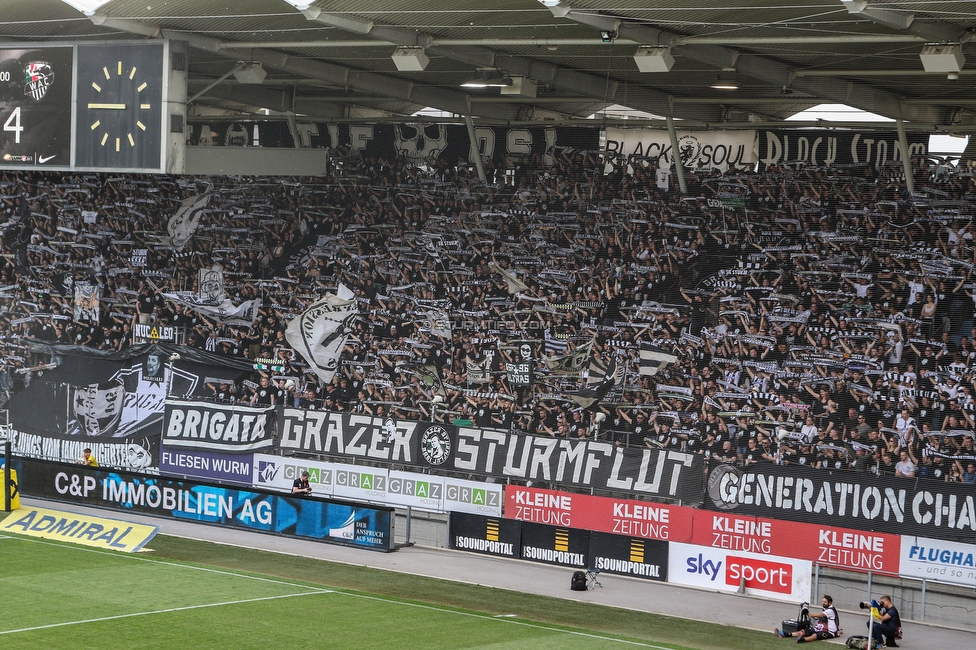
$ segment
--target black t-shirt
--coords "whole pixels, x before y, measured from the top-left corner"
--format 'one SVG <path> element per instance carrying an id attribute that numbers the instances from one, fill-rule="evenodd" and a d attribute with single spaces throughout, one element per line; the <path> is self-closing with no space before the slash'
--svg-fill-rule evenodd
<path id="1" fill-rule="evenodd" d="M 893 605 L 882 612 L 882 615 L 886 614 L 890 616 L 890 619 L 885 622 L 885 624 L 893 627 L 897 629 L 897 628 L 902 626 L 900 619 L 900 615 L 896 607 Z"/>

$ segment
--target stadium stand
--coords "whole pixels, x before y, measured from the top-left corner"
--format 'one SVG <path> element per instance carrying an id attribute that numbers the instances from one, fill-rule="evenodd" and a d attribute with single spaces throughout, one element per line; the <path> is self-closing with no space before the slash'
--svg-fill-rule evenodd
<path id="1" fill-rule="evenodd" d="M 513 162 L 514 177 L 488 171 L 495 184 L 480 184 L 468 164 L 420 166 L 338 151 L 331 176 L 311 178 L 190 177 L 4 172 L 0 180 L 4 228 L 0 266 L 3 399 L 28 385 L 60 362 L 52 343 L 119 352 L 132 344 L 135 325 L 173 326 L 189 347 L 256 362 L 261 369 L 235 385 L 212 385 L 213 400 L 280 404 L 385 417 L 453 421 L 543 435 L 605 438 L 619 444 L 691 451 L 738 465 L 768 462 L 972 483 L 976 480 L 973 313 L 976 291 L 971 204 L 976 184 L 968 168 L 935 174 L 919 159 L 913 197 L 901 194 L 900 166 L 790 167 L 685 172 L 689 198 L 657 184 L 654 165 L 640 158 L 612 168 L 599 152 L 569 151 L 545 168 L 538 156 Z M 358 310 L 332 380 L 326 383 L 287 337 L 289 322 L 324 295 L 343 291 L 352 291 Z M 200 298 L 202 273 L 216 269 L 222 309 Z M 535 381 L 529 386 L 512 385 L 506 367 L 521 360 L 531 363 Z"/>

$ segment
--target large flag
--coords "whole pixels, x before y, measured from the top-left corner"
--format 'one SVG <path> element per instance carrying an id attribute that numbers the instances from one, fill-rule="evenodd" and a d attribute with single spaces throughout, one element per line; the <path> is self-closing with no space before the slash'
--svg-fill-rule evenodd
<path id="1" fill-rule="evenodd" d="M 98 323 L 100 320 L 100 302 L 102 290 L 100 286 L 92 284 L 74 284 L 74 305 L 73 316 L 76 321 L 81 321 L 93 323 Z"/>
<path id="2" fill-rule="evenodd" d="M 603 384 L 607 377 L 615 384 L 619 382 L 623 375 L 623 365 L 617 364 L 614 359 L 601 357 L 593 357 L 590 361 L 587 378 L 587 388 L 593 387 Z"/>
<path id="3" fill-rule="evenodd" d="M 599 404 L 613 388 L 620 374 L 616 361 L 612 360 L 605 366 L 594 359 L 591 363 L 589 376 L 587 380 L 587 388 L 567 395 L 571 400 L 586 410 L 595 410 Z M 594 374 L 594 363 L 603 368 L 603 375 L 598 372 Z M 596 382 L 592 381 L 596 375 Z"/>
<path id="4" fill-rule="evenodd" d="M 224 298 L 222 302 L 216 304 L 207 302 L 201 302 L 196 295 L 191 292 L 182 292 L 178 293 L 162 293 L 163 297 L 175 303 L 182 305 L 188 309 L 196 311 L 206 317 L 227 325 L 244 326 L 251 326 L 257 316 L 257 312 L 262 303 L 260 299 L 244 301 L 239 305 L 234 305 L 230 299 Z"/>
<path id="5" fill-rule="evenodd" d="M 513 295 L 524 292 L 528 290 L 528 286 L 521 281 L 512 273 L 493 263 L 492 268 L 502 276 L 506 283 L 509 294 Z"/>
<path id="6" fill-rule="evenodd" d="M 198 226 L 210 197 L 209 192 L 202 195 L 189 196 L 182 201 L 181 206 L 174 216 L 170 218 L 167 226 L 168 238 L 167 243 L 173 247 L 177 252 L 181 252 L 193 235 Z"/>
<path id="7" fill-rule="evenodd" d="M 545 354 L 553 353 L 557 355 L 561 355 L 565 353 L 568 348 L 568 344 L 567 340 L 555 336 L 547 329 L 545 332 Z"/>
<path id="8" fill-rule="evenodd" d="M 585 366 L 590 354 L 593 344 L 592 339 L 584 345 L 578 347 L 572 352 L 566 355 L 551 357 L 544 359 L 545 364 L 552 374 L 570 374 L 581 372 Z"/>
<path id="9" fill-rule="evenodd" d="M 428 324 L 432 335 L 448 339 L 449 341 L 452 337 L 452 329 L 450 319 L 447 312 L 438 310 L 432 310 L 427 313 Z"/>
<path id="10" fill-rule="evenodd" d="M 289 323 L 285 335 L 286 339 L 310 365 L 318 377 L 326 384 L 331 382 L 339 366 L 339 359 L 344 345 L 353 331 L 353 325 L 358 312 L 357 304 L 353 292 L 341 284 L 336 294 L 329 294 L 313 304 Z"/>
<path id="11" fill-rule="evenodd" d="M 481 384 L 488 383 L 491 378 L 491 369 L 493 358 L 492 356 L 485 356 L 484 358 L 476 361 L 472 360 L 467 356 L 465 360 L 466 366 L 466 382 L 472 384 Z"/>
<path id="12" fill-rule="evenodd" d="M 674 362 L 678 359 L 677 355 L 672 354 L 655 347 L 647 343 L 642 342 L 640 349 L 640 364 L 639 375 L 654 375 L 667 366 Z"/>
<path id="13" fill-rule="evenodd" d="M 214 304 L 221 303 L 225 298 L 225 291 L 223 270 L 218 266 L 215 265 L 210 269 L 203 268 L 199 269 L 197 298 L 202 303 Z"/>
<path id="14" fill-rule="evenodd" d="M 433 394 L 446 398 L 447 394 L 441 375 L 439 368 L 435 365 L 431 364 L 425 365 L 412 365 L 406 368 L 419 379 Z"/>

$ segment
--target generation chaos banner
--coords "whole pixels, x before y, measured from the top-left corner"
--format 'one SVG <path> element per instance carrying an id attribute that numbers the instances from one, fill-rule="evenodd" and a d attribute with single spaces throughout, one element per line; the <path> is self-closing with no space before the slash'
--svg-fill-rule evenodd
<path id="1" fill-rule="evenodd" d="M 727 465 L 716 465 L 710 473 L 704 507 L 710 510 L 739 515 L 749 515 L 843 527 L 849 529 L 970 542 L 976 530 L 976 495 L 969 485 L 869 475 L 844 471 L 817 470 L 794 465 L 786 467 L 769 464 L 761 464 L 743 470 Z"/>

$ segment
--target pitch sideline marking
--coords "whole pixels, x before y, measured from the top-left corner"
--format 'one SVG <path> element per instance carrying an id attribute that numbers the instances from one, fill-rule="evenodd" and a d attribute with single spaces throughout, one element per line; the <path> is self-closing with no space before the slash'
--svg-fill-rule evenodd
<path id="1" fill-rule="evenodd" d="M 238 604 L 314 595 L 335 593 L 329 590 L 321 590 L 321 591 L 282 595 L 206 604 L 180 607 L 95 618 L 85 620 L 64 622 L 17 629 L 4 631 L 0 631 L 0 635 L 4 635 L 25 632 L 29 632 L 53 628 L 101 622 L 135 617 L 169 613 Z"/>
<path id="2" fill-rule="evenodd" d="M 293 582 L 217 569 L 208 567 L 202 567 L 132 554 L 126 554 L 66 543 L 13 535 L 0 536 L 0 539 L 12 539 L 27 542 L 53 546 L 78 551 L 111 556 L 122 560 L 137 561 L 186 569 L 254 580 L 293 587 L 310 589 L 312 594 L 323 590 L 321 588 Z M 326 594 L 330 590 L 324 590 Z"/>

